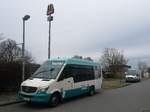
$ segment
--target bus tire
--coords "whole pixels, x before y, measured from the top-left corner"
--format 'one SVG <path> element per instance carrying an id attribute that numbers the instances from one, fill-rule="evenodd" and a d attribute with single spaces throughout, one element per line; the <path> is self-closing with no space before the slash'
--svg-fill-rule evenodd
<path id="1" fill-rule="evenodd" d="M 89 90 L 89 94 L 88 92 L 89 96 L 93 96 L 95 93 L 95 87 L 93 86 L 91 86 Z"/>
<path id="2" fill-rule="evenodd" d="M 61 97 L 59 93 L 55 93 L 51 96 L 49 104 L 51 107 L 55 107 L 60 103 L 61 99 Z"/>
<path id="3" fill-rule="evenodd" d="M 33 103 L 31 101 L 27 101 L 26 103 L 27 105 L 31 105 Z"/>

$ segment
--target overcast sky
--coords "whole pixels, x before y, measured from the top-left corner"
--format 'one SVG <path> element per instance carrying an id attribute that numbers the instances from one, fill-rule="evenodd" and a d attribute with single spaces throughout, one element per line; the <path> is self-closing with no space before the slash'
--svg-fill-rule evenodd
<path id="1" fill-rule="evenodd" d="M 22 43 L 22 18 L 25 14 L 29 14 L 32 17 L 26 23 L 26 49 L 31 52 L 33 56 L 38 63 L 41 63 L 47 59 L 48 35 L 48 25 L 46 13 L 47 7 L 48 4 L 53 3 L 55 8 L 54 19 L 52 23 L 51 35 L 52 39 L 52 56 L 61 56 L 63 57 L 68 56 L 72 56 L 76 54 L 84 56 L 90 56 L 95 59 L 98 59 L 105 48 L 116 48 L 124 51 L 125 56 L 131 61 L 136 60 L 136 61 L 147 60 L 150 58 L 150 0 L 0 0 L 0 33 L 3 33 L 5 37 L 10 38 L 17 41 L 18 43 Z"/>

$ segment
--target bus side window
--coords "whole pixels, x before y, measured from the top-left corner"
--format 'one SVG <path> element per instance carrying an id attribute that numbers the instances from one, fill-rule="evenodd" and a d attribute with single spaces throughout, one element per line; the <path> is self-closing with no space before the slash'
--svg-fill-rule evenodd
<path id="1" fill-rule="evenodd" d="M 59 78 L 58 81 L 64 80 L 64 79 L 72 77 L 72 70 L 70 66 L 71 65 L 66 65 Z"/>
<path id="2" fill-rule="evenodd" d="M 81 65 L 76 65 L 73 69 L 73 74 L 74 82 L 79 82 L 83 81 L 94 80 L 94 71 L 93 66 L 87 66 L 83 65 L 85 66 Z"/>

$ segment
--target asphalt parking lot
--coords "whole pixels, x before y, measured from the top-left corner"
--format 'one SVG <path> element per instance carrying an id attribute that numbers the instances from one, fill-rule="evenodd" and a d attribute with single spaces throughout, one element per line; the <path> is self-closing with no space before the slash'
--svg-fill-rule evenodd
<path id="1" fill-rule="evenodd" d="M 91 96 L 81 96 L 64 102 L 57 107 L 53 108 L 51 108 L 45 105 L 36 104 L 30 105 L 25 104 L 27 103 L 21 103 L 0 107 L 0 112 L 150 112 L 150 80 L 148 80 L 142 82 L 133 84 L 125 87 L 102 92 L 90 97 Z"/>

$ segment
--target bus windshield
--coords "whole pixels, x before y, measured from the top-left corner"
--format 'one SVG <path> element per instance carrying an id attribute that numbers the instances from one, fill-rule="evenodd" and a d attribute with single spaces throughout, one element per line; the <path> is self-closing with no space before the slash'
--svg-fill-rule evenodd
<path id="1" fill-rule="evenodd" d="M 56 78 L 64 63 L 65 62 L 59 61 L 47 61 L 42 65 L 41 66 L 31 77 L 31 78 L 35 78 L 50 79 L 55 79 Z"/>

